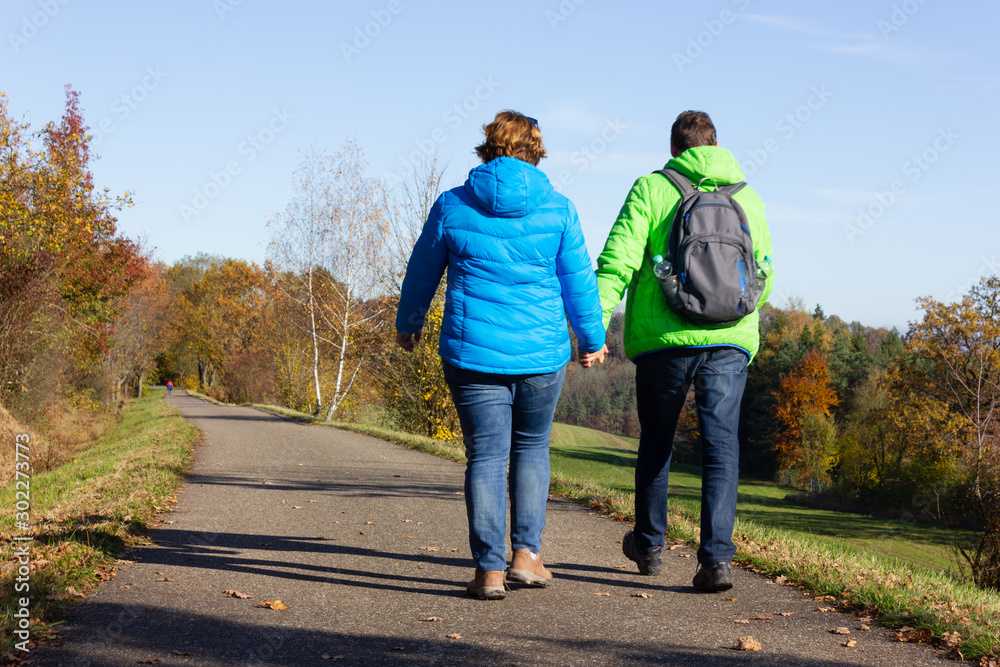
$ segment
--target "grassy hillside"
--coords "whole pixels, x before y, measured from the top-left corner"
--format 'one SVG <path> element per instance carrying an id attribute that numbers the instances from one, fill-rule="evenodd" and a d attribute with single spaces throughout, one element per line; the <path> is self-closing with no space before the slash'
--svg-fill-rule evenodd
<path id="1" fill-rule="evenodd" d="M 913 565 L 937 570 L 952 571 L 958 566 L 952 545 L 956 539 L 968 542 L 973 537 L 970 532 L 946 530 L 938 527 L 864 515 L 811 508 L 790 502 L 786 498 L 794 489 L 767 482 L 745 481 L 740 484 L 737 513 L 741 521 L 749 521 L 864 549 Z M 634 470 L 639 440 L 563 424 L 554 424 L 551 449 L 553 473 L 567 478 L 583 480 L 601 487 L 630 494 L 634 493 Z M 674 464 L 670 478 L 670 496 L 672 503 L 687 504 L 695 514 L 700 500 L 700 467 Z"/>

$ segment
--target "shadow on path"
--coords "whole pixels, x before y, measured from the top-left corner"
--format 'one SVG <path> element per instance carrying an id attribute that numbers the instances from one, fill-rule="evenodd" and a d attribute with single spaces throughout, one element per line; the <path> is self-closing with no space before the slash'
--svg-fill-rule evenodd
<path id="1" fill-rule="evenodd" d="M 130 605 L 96 603 L 88 606 L 86 615 L 92 619 L 105 621 L 96 632 L 87 637 L 67 637 L 71 642 L 57 650 L 45 648 L 37 654 L 34 664 L 70 667 L 95 667 L 125 663 L 90 660 L 90 649 L 111 646 L 122 655 L 140 653 L 147 660 L 174 662 L 179 654 L 190 656 L 192 662 L 215 664 L 264 664 L 292 666 L 332 664 L 349 665 L 467 665 L 556 664 L 545 659 L 573 655 L 578 663 L 694 665 L 718 667 L 734 667 L 748 664 L 811 667 L 839 667 L 846 664 L 838 661 L 780 657 L 775 655 L 751 655 L 733 650 L 731 655 L 679 646 L 640 644 L 616 639 L 564 640 L 534 636 L 511 637 L 517 650 L 486 646 L 474 642 L 475 628 L 464 629 L 473 641 L 443 639 L 448 631 L 446 622 L 434 631 L 441 638 L 422 636 L 415 619 L 400 619 L 395 637 L 311 630 L 260 623 L 251 624 L 211 616 Z M 234 608 L 252 605 L 252 601 L 230 600 Z M 274 613 L 261 609 L 261 615 Z M 337 663 L 324 662 L 336 657 Z"/>

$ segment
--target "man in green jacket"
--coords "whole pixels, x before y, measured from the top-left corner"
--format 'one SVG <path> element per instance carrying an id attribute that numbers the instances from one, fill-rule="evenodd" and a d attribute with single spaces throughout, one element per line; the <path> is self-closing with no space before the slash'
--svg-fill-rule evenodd
<path id="1" fill-rule="evenodd" d="M 740 405 L 746 382 L 747 366 L 759 348 L 759 315 L 756 310 L 730 327 L 704 328 L 675 313 L 668 305 L 652 271 L 652 256 L 664 254 L 672 221 L 682 194 L 663 174 L 655 173 L 638 178 L 627 196 L 598 261 L 597 275 L 605 326 L 627 290 L 624 339 L 626 355 L 636 364 L 637 405 L 641 431 L 635 476 L 636 496 L 636 526 L 623 539 L 623 553 L 637 564 L 640 573 L 655 576 L 663 572 L 661 555 L 667 524 L 667 495 L 670 460 L 678 419 L 690 385 L 694 383 L 701 438 L 702 478 L 701 543 L 698 552 L 699 567 L 692 582 L 697 589 L 716 592 L 732 588 L 731 560 L 736 550 L 732 540 L 737 497 L 739 456 L 738 427 Z M 715 127 L 704 112 L 686 111 L 673 123 L 671 134 L 671 159 L 666 165 L 687 177 L 696 185 L 704 179 L 703 190 L 745 180 L 735 156 L 717 144 Z M 745 211 L 757 261 L 773 252 L 762 201 L 750 187 L 744 187 L 733 197 Z M 767 280 L 759 305 L 764 303 L 773 286 L 773 274 Z M 580 356 L 584 366 L 592 365 L 599 353 Z"/>

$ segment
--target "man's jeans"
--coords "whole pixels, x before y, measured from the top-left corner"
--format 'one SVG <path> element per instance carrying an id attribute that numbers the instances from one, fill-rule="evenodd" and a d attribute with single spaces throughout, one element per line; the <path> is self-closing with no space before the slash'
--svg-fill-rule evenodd
<path id="1" fill-rule="evenodd" d="M 638 410 L 641 432 L 635 477 L 636 493 L 636 543 L 641 550 L 663 545 L 668 525 L 667 502 L 669 469 L 676 427 L 690 384 L 694 384 L 701 444 L 702 472 L 701 535 L 698 559 L 703 564 L 730 562 L 736 551 L 732 538 L 736 510 L 739 464 L 738 428 L 740 405 L 746 382 L 748 357 L 742 350 L 728 347 L 676 348 L 649 353 L 636 359 L 636 381 Z"/>
<path id="2" fill-rule="evenodd" d="M 466 454 L 465 495 L 469 524 L 471 552 L 479 571 L 506 570 L 506 522 L 508 462 L 511 515 L 511 544 L 513 549 L 527 548 L 536 553 L 540 552 L 550 474 L 549 447 L 552 420 L 565 375 L 565 369 L 542 375 L 508 375 L 490 374 L 461 369 L 443 362 L 445 376 L 450 388 L 463 431 Z"/>

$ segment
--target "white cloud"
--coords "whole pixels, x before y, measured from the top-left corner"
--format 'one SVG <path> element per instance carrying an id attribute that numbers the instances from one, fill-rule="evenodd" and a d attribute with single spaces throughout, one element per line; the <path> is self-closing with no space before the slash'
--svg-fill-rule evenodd
<path id="1" fill-rule="evenodd" d="M 910 63 L 945 57 L 944 52 L 910 46 L 904 41 L 898 38 L 884 39 L 873 23 L 871 32 L 842 32 L 827 27 L 817 21 L 802 19 L 796 17 L 756 14 L 742 14 L 741 18 L 754 23 L 818 39 L 804 41 L 799 44 L 803 48 L 828 54 L 861 57 L 884 61 Z"/>

